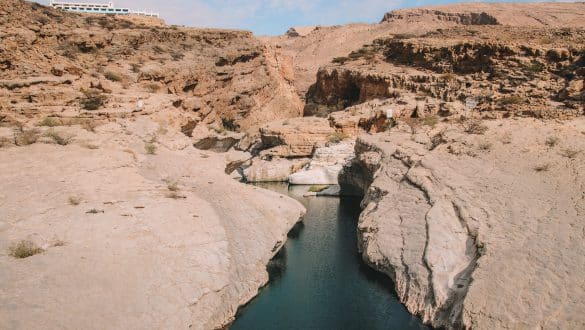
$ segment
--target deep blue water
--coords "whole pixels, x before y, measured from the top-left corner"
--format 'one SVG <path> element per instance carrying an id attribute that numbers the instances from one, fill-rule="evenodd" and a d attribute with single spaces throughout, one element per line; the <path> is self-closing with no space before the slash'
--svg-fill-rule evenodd
<path id="1" fill-rule="evenodd" d="M 289 190 L 285 184 L 261 185 L 266 188 L 289 194 L 304 204 L 307 210 L 303 225 L 299 225 L 289 234 L 289 238 L 284 248 L 269 266 L 270 282 L 251 303 L 241 309 L 236 321 L 231 326 L 231 330 L 254 329 L 427 329 L 417 317 L 412 316 L 398 300 L 391 279 L 372 270 L 363 264 L 357 249 L 357 223 L 360 211 L 358 198 L 301 197 L 307 187 L 293 187 Z"/>

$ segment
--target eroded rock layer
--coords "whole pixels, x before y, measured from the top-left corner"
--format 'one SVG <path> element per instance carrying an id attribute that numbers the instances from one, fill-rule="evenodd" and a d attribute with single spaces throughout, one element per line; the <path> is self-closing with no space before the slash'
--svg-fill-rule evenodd
<path id="1" fill-rule="evenodd" d="M 585 168 L 582 161 L 585 139 L 573 139 L 585 132 L 585 122 L 581 119 L 561 124 L 524 119 L 516 121 L 495 121 L 485 123 L 486 134 L 474 134 L 458 125 L 413 128 L 401 124 L 387 133 L 359 138 L 356 145 L 357 157 L 340 177 L 343 189 L 364 190 L 364 209 L 358 225 L 360 245 L 364 259 L 374 267 L 388 274 L 395 281 L 398 295 L 411 312 L 421 315 L 424 321 L 437 327 L 456 328 L 579 328 L 585 326 L 585 317 L 578 311 L 584 309 L 585 299 L 581 272 L 585 265 L 583 238 L 585 231 Z M 547 143 L 553 136 L 559 144 Z"/>

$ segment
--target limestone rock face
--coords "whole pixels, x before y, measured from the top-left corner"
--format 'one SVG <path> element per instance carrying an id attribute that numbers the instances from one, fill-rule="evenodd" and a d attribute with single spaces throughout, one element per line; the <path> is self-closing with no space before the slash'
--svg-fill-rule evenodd
<path id="1" fill-rule="evenodd" d="M 261 154 L 265 156 L 290 157 L 306 157 L 312 155 L 316 147 L 324 146 L 331 135 L 335 133 L 335 129 L 331 128 L 327 119 L 319 118 L 303 117 L 277 121 L 268 124 L 260 129 L 260 132 L 263 150 Z"/>
<path id="2" fill-rule="evenodd" d="M 238 31 L 183 28 L 157 25 L 146 28 L 131 18 L 123 17 L 77 15 L 18 0 L 2 0 L 1 37 L 0 52 L 1 86 L 8 82 L 10 92 L 0 86 L 0 104 L 12 104 L 13 112 L 19 114 L 21 121 L 43 114 L 66 112 L 67 116 L 82 109 L 90 93 L 103 99 L 91 110 L 112 116 L 130 113 L 139 98 L 146 103 L 147 112 L 182 109 L 193 117 L 192 121 L 198 125 L 221 124 L 227 129 L 244 131 L 251 127 L 279 119 L 300 116 L 302 109 L 301 101 L 289 81 L 293 79 L 292 64 L 284 55 L 278 57 L 273 50 L 247 32 Z M 27 81 L 33 76 L 34 82 Z"/>
<path id="3" fill-rule="evenodd" d="M 277 158 L 270 161 L 259 159 L 254 159 L 249 167 L 245 168 L 243 172 L 245 179 L 249 182 L 286 182 L 291 174 L 297 172 L 310 162 L 308 159 L 295 159 L 291 160 L 282 158 Z"/>
<path id="4" fill-rule="evenodd" d="M 357 136 L 362 133 L 374 133 L 383 132 L 387 129 L 389 124 L 388 120 L 391 119 L 395 112 L 398 114 L 392 102 L 388 102 L 377 100 L 367 102 L 344 109 L 346 110 L 333 112 L 328 116 L 331 126 L 340 131 L 350 136 Z"/>
<path id="5" fill-rule="evenodd" d="M 490 26 L 474 27 L 473 33 L 468 27 L 458 27 L 430 32 L 422 36 L 410 35 L 396 35 L 391 38 L 382 38 L 351 53 L 344 59 L 320 68 L 317 74 L 317 80 L 308 91 L 305 115 L 326 116 L 330 113 L 377 99 L 384 99 L 399 117 L 421 118 L 431 116 L 446 117 L 457 113 L 469 116 L 474 110 L 486 118 L 506 118 L 512 116 L 530 116 L 540 118 L 570 119 L 584 114 L 583 89 L 585 55 L 581 49 L 584 45 L 585 35 L 581 29 L 574 29 L 536 28 L 527 27 L 512 29 L 508 27 Z M 568 44 L 579 45 L 571 48 L 562 48 Z"/>
<path id="6" fill-rule="evenodd" d="M 316 149 L 309 165 L 302 171 L 293 174 L 289 176 L 289 183 L 300 185 L 337 185 L 339 174 L 344 165 L 350 161 L 354 156 L 354 145 L 353 141 L 349 140 L 343 142 Z"/>
<path id="7" fill-rule="evenodd" d="M 585 267 L 585 245 L 582 240 L 585 229 L 585 168 L 582 161 L 583 152 L 570 153 L 565 150 L 585 150 L 585 139 L 575 139 L 585 129 L 585 121 L 581 118 L 565 123 L 545 123 L 531 119 L 484 122 L 488 130 L 484 135 L 464 133 L 462 126 L 440 126 L 419 130 L 416 136 L 400 128 L 393 129 L 388 133 L 358 138 L 356 147 L 357 157 L 341 176 L 342 188 L 365 189 L 364 208 L 358 224 L 359 243 L 364 259 L 372 266 L 386 273 L 394 280 L 399 297 L 411 312 L 421 315 L 424 321 L 436 327 L 489 329 L 499 328 L 580 328 L 584 326 L 585 291 L 577 289 L 583 286 L 582 272 Z M 422 133 L 432 138 L 440 133 L 442 141 L 433 147 L 423 142 Z M 545 142 L 547 136 L 556 136 L 563 144 L 550 148 Z M 453 154 L 454 145 L 463 152 Z"/>
<path id="8" fill-rule="evenodd" d="M 2 217 L 0 224 L 0 328 L 4 329 L 57 328 L 94 328 L 104 326 L 123 329 L 153 328 L 206 330 L 222 327 L 232 320 L 239 306 L 248 302 L 269 279 L 265 266 L 286 239 L 286 235 L 304 212 L 304 208 L 296 201 L 269 191 L 238 183 L 224 173 L 226 163 L 248 156 L 199 151 L 192 147 L 189 139 L 178 131 L 158 134 L 156 154 L 145 153 L 143 141 L 158 128 L 151 118 L 144 118 L 101 125 L 94 134 L 78 127 L 56 127 L 55 132 L 75 136 L 74 142 L 66 146 L 40 143 L 24 147 L 6 146 L 0 148 L 0 200 Z M 21 240 L 29 240 L 46 250 L 42 253 L 25 259 L 12 258 L 7 252 L 9 246 Z M 25 166 L 26 170 L 14 171 Z"/>

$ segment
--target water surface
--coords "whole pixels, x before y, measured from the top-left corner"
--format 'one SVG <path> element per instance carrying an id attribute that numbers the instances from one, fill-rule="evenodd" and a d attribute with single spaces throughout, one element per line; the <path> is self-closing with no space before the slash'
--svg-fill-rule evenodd
<path id="1" fill-rule="evenodd" d="M 249 329 L 427 329 L 418 318 L 412 316 L 397 299 L 392 281 L 387 277 L 365 266 L 357 250 L 356 228 L 360 210 L 358 198 L 301 197 L 307 187 L 291 187 L 290 191 L 286 184 L 270 184 L 260 186 L 287 194 L 303 203 L 308 210 L 303 223 L 289 233 L 289 238 L 285 246 L 269 266 L 270 282 L 250 304 L 240 310 L 238 317 L 230 328 L 234 330 Z"/>

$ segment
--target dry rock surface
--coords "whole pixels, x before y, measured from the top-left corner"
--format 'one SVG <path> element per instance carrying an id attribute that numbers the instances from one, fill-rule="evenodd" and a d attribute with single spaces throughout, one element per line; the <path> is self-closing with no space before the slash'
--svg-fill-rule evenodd
<path id="1" fill-rule="evenodd" d="M 268 280 L 266 264 L 283 245 L 288 231 L 299 221 L 305 209 L 293 199 L 239 183 L 225 173 L 226 165 L 248 159 L 251 155 L 214 152 L 230 150 L 248 128 L 281 118 L 298 117 L 302 108 L 294 91 L 281 72 L 287 72 L 270 49 L 247 32 L 177 28 L 138 19 L 69 14 L 22 0 L 1 0 L 0 5 L 0 237 L 0 329 L 146 329 L 215 329 L 230 323 L 239 307 L 249 301 Z"/>
<path id="2" fill-rule="evenodd" d="M 342 189 L 365 190 L 364 208 L 358 226 L 360 245 L 365 260 L 374 267 L 388 274 L 395 281 L 398 294 L 409 310 L 422 316 L 423 320 L 437 327 L 458 328 L 581 328 L 585 323 L 581 310 L 585 307 L 585 294 L 582 270 L 585 266 L 585 168 L 582 163 L 585 152 L 585 121 L 581 118 L 563 123 L 547 122 L 531 119 L 485 122 L 485 134 L 473 134 L 462 124 L 412 128 L 402 124 L 383 134 L 359 138 L 356 145 L 357 158 L 342 173 Z"/>
<path id="3" fill-rule="evenodd" d="M 65 328 L 179 328 L 212 329 L 226 326 L 267 280 L 265 265 L 285 243 L 287 233 L 305 212 L 294 200 L 237 181 L 280 181 L 315 185 L 313 195 L 362 194 L 364 210 L 359 221 L 359 245 L 365 262 L 394 279 L 398 296 L 410 311 L 435 327 L 491 329 L 584 328 L 585 212 L 585 3 L 467 4 L 398 10 L 386 14 L 379 24 L 295 27 L 282 36 L 257 38 L 245 31 L 174 27 L 157 20 L 66 13 L 22 0 L 0 0 L 0 305 L 0 329 Z"/>

